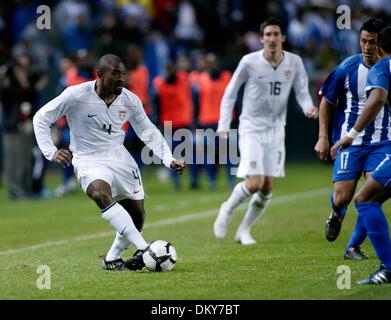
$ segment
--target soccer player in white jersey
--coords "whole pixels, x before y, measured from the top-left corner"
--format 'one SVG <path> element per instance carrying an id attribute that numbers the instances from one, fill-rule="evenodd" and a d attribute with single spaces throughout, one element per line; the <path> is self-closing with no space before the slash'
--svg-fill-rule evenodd
<path id="1" fill-rule="evenodd" d="M 269 18 L 260 25 L 261 41 L 265 47 L 261 50 L 245 55 L 241 60 L 232 78 L 225 91 L 221 104 L 221 113 L 217 131 L 221 138 L 227 138 L 232 118 L 232 110 L 236 100 L 239 88 L 245 83 L 243 102 L 243 107 L 239 120 L 239 146 L 241 159 L 236 176 L 246 179 L 237 184 L 228 200 L 221 205 L 217 218 L 214 224 L 214 234 L 217 239 L 223 239 L 226 235 L 230 219 L 234 211 L 249 195 L 253 194 L 246 213 L 236 233 L 235 240 L 244 245 L 256 244 L 250 233 L 250 229 L 265 210 L 271 200 L 275 179 L 284 176 L 285 150 L 285 128 L 288 99 L 292 86 L 295 92 L 296 98 L 305 115 L 310 118 L 316 119 L 318 115 L 318 110 L 314 105 L 308 90 L 308 78 L 301 58 L 294 54 L 283 50 L 284 36 L 282 22 L 275 18 Z"/>
<path id="2" fill-rule="evenodd" d="M 147 117 L 139 98 L 123 87 L 126 70 L 120 58 L 109 53 L 100 58 L 97 70 L 98 79 L 66 88 L 58 97 L 49 102 L 38 111 L 33 119 L 35 135 L 40 149 L 46 158 L 65 167 L 72 162 L 79 183 L 84 191 L 101 209 L 102 218 L 110 224 L 116 231 L 114 242 L 103 260 L 103 268 L 107 270 L 138 270 L 144 267 L 141 254 L 148 244 L 140 233 L 144 222 L 144 192 L 140 172 L 136 163 L 123 145 L 125 134 L 121 126 L 128 120 L 141 140 L 162 160 L 165 166 L 182 174 L 185 167 L 184 160 L 175 160 L 162 135 Z M 71 134 L 70 151 L 56 148 L 51 138 L 50 127 L 57 119 L 66 115 Z M 138 249 L 133 258 L 124 261 L 121 257 L 123 251 L 132 244 Z"/>

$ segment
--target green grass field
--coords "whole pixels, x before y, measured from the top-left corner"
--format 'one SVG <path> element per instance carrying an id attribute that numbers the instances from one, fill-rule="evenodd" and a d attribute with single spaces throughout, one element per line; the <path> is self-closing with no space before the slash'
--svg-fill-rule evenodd
<path id="1" fill-rule="evenodd" d="M 154 273 L 146 271 L 130 272 L 110 272 L 102 270 L 100 257 L 109 249 L 115 233 L 103 220 L 97 207 L 81 191 L 65 197 L 51 200 L 26 200 L 15 202 L 8 200 L 5 188 L 0 189 L 0 299 L 140 299 L 144 300 L 189 299 L 201 300 L 208 299 L 258 300 L 262 299 L 391 299 L 391 286 L 358 286 L 356 281 L 367 276 L 379 267 L 379 262 L 368 240 L 364 244 L 363 248 L 370 258 L 365 261 L 347 261 L 343 259 L 344 247 L 349 239 L 357 214 L 353 206 L 349 208 L 340 237 L 333 243 L 326 242 L 324 235 L 324 223 L 330 211 L 328 201 L 331 184 L 332 167 L 324 164 L 311 163 L 307 164 L 288 164 L 286 168 L 286 178 L 278 180 L 271 205 L 253 230 L 253 236 L 258 241 L 257 245 L 245 247 L 239 245 L 232 239 L 245 210 L 242 206 L 234 216 L 228 236 L 224 241 L 214 240 L 212 226 L 220 204 L 229 196 L 230 190 L 224 186 L 225 179 L 220 179 L 218 188 L 213 191 L 205 189 L 194 191 L 188 189 L 188 172 L 183 178 L 183 191 L 173 192 L 169 182 L 159 183 L 153 170 L 143 174 L 145 190 L 149 197 L 145 201 L 147 215 L 145 228 L 143 233 L 147 241 L 159 239 L 167 240 L 175 245 L 179 258 L 175 270 L 168 273 Z M 351 271 L 351 289 L 340 290 L 337 286 L 337 268 L 341 265 L 348 265 Z M 37 289 L 37 279 L 42 275 L 36 271 L 41 264 L 50 267 L 51 289 Z M 53 188 L 60 179 L 55 173 L 48 176 L 48 183 Z M 384 206 L 389 218 L 391 206 L 391 201 Z M 124 256 L 129 257 L 135 250 L 130 248 Z"/>

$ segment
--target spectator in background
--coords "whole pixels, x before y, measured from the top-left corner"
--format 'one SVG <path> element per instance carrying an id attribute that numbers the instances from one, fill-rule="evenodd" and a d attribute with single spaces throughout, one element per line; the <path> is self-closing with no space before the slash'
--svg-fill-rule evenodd
<path id="1" fill-rule="evenodd" d="M 178 129 L 185 128 L 190 129 L 193 121 L 193 109 L 191 89 L 187 74 L 182 71 L 178 71 L 173 62 L 169 61 L 166 65 L 166 77 L 158 76 L 153 81 L 153 85 L 156 92 L 155 101 L 156 107 L 158 111 L 158 117 L 160 126 L 165 132 L 172 129 L 173 138 L 172 141 L 172 149 L 175 157 L 177 155 L 175 149 L 182 141 L 177 138 L 175 133 Z M 180 183 L 178 174 L 174 171 L 171 171 L 172 175 L 173 185 L 176 190 L 180 188 Z M 192 137 L 186 137 L 188 141 L 192 141 Z"/>
<path id="2" fill-rule="evenodd" d="M 34 190 L 38 195 L 41 190 L 33 189 L 33 137 L 32 118 L 37 108 L 38 96 L 38 90 L 41 89 L 42 74 L 32 72 L 30 57 L 25 53 L 15 57 L 11 63 L 2 69 L 1 82 L 1 101 L 3 108 L 3 123 L 4 127 L 3 138 L 4 172 L 7 181 L 10 198 L 15 200 L 24 197 L 32 195 Z M 34 188 L 42 187 L 43 166 L 41 166 L 41 172 L 36 172 Z"/>
<path id="3" fill-rule="evenodd" d="M 197 12 L 192 2 L 188 0 L 179 0 L 177 12 L 177 22 L 174 29 L 174 34 L 177 41 L 177 48 L 179 54 L 189 55 L 193 49 L 199 45 L 203 38 L 203 33 L 199 26 L 197 19 Z"/>
<path id="4" fill-rule="evenodd" d="M 15 10 L 12 15 L 11 29 L 12 33 L 12 39 L 13 43 L 17 43 L 20 39 L 26 27 L 32 22 L 36 19 L 36 10 L 37 4 L 31 3 L 27 0 L 21 0 L 17 6 L 16 6 Z"/>
<path id="5" fill-rule="evenodd" d="M 80 13 L 80 14 L 76 16 L 76 21 L 74 25 L 70 25 L 65 31 L 63 35 L 63 43 L 65 51 L 68 55 L 73 55 L 79 50 L 88 50 L 92 48 L 92 44 L 93 38 L 91 30 L 90 25 L 87 24 L 87 19 L 84 14 Z"/>
<path id="6" fill-rule="evenodd" d="M 205 135 L 196 135 L 196 154 L 203 154 L 203 162 L 200 166 L 196 161 L 191 168 L 192 178 L 192 188 L 199 188 L 199 172 L 201 168 L 205 168 L 209 178 L 208 187 L 213 190 L 216 187 L 217 179 L 217 172 L 219 160 L 219 140 L 215 134 L 220 116 L 220 105 L 225 89 L 229 82 L 232 76 L 231 72 L 221 69 L 220 63 L 216 55 L 211 53 L 206 56 L 206 61 L 209 66 L 207 70 L 200 73 L 197 77 L 196 83 L 198 95 L 197 122 L 197 128 L 205 130 Z M 228 184 L 232 186 L 235 176 L 231 176 L 228 169 Z"/>
<path id="7" fill-rule="evenodd" d="M 204 72 L 207 70 L 207 62 L 206 55 L 202 53 L 201 53 L 197 55 L 196 60 L 196 69 L 190 72 L 189 77 L 190 82 L 192 86 L 198 89 L 199 83 L 199 76 Z"/>
<path id="8" fill-rule="evenodd" d="M 70 86 L 80 84 L 84 82 L 92 80 L 96 78 L 93 63 L 93 59 L 91 53 L 83 50 L 78 52 L 75 58 L 76 62 L 74 62 L 68 58 L 63 58 L 60 62 L 60 71 L 62 75 L 59 82 L 58 89 L 59 94 L 65 89 Z M 73 192 L 77 190 L 77 185 L 73 178 L 74 170 L 73 165 L 71 164 L 62 169 L 63 179 L 62 183 L 55 188 L 55 196 L 59 197 Z M 70 130 L 65 116 L 56 121 L 56 144 L 59 149 L 69 149 L 70 139 Z"/>
<path id="9" fill-rule="evenodd" d="M 131 15 L 125 15 L 122 20 L 119 34 L 119 38 L 117 39 L 120 52 L 125 55 L 128 45 L 131 44 L 139 46 L 142 46 L 144 39 L 144 32 L 137 23 L 137 19 Z"/>
<path id="10" fill-rule="evenodd" d="M 128 76 L 126 82 L 126 87 L 140 98 L 145 111 L 148 117 L 152 118 L 152 110 L 149 95 L 149 71 L 143 63 L 143 56 L 141 48 L 133 45 L 128 46 L 128 47 L 124 62 L 125 66 L 128 70 Z M 141 153 L 143 146 L 143 144 L 134 131 L 129 122 L 126 122 L 123 128 L 126 133 L 124 145 L 134 158 L 140 169 L 142 171 L 143 164 L 141 157 Z"/>
<path id="11" fill-rule="evenodd" d="M 77 25 L 80 14 L 85 18 L 87 25 L 91 25 L 91 10 L 89 6 L 86 1 L 82 0 L 61 0 L 55 8 L 54 13 L 54 17 L 56 28 L 60 30 L 60 33 L 64 33 L 67 29 L 73 26 Z"/>
<path id="12" fill-rule="evenodd" d="M 135 22 L 136 25 L 142 30 L 143 30 L 149 27 L 150 21 L 145 5 L 139 2 L 141 1 L 138 0 L 128 0 L 128 1 L 122 8 L 122 12 L 125 16 L 129 16 L 133 18 Z"/>
<path id="13" fill-rule="evenodd" d="M 97 36 L 95 46 L 98 55 L 102 55 L 109 51 L 114 50 L 118 50 L 118 41 L 116 41 L 116 36 L 120 34 L 121 30 L 119 26 L 117 18 L 114 12 L 110 11 L 103 15 L 102 20 L 97 30 Z"/>

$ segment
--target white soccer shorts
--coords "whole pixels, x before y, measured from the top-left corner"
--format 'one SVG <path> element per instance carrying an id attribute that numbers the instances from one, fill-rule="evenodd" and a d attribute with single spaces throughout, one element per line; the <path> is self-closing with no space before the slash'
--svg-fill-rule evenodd
<path id="1" fill-rule="evenodd" d="M 243 132 L 239 134 L 240 162 L 237 173 L 237 177 L 244 178 L 248 176 L 258 175 L 276 177 L 284 177 L 285 173 L 284 169 L 285 163 L 285 127 L 278 127 L 274 128 L 271 128 L 267 131 L 255 131 Z"/>
<path id="2" fill-rule="evenodd" d="M 103 180 L 111 186 L 113 199 L 117 201 L 125 199 L 141 200 L 144 199 L 144 191 L 142 183 L 141 174 L 136 162 L 123 145 L 109 151 L 101 152 L 97 152 L 92 155 L 84 156 L 76 158 L 74 157 L 72 162 L 74 166 L 77 179 L 84 192 L 86 192 L 87 188 L 91 182 L 98 179 Z"/>

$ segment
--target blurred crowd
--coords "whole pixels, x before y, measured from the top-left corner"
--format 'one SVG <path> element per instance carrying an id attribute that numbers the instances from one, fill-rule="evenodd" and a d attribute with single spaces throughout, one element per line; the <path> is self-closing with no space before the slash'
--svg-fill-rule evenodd
<path id="1" fill-rule="evenodd" d="M 391 18 L 391 0 L 351 0 L 343 1 L 321 0 L 264 1 L 250 0 L 53 0 L 44 2 L 50 9 L 50 29 L 37 29 L 37 9 L 41 1 L 18 0 L 0 3 L 0 97 L 1 107 L 0 128 L 1 136 L 0 167 L 11 198 L 16 199 L 27 196 L 42 197 L 52 197 L 51 193 L 45 186 L 43 177 L 47 164 L 38 149 L 33 134 L 31 119 L 37 110 L 66 87 L 96 78 L 94 67 L 98 57 L 109 52 L 121 57 L 129 71 L 127 86 L 140 97 L 149 116 L 163 130 L 164 121 L 173 121 L 173 128 L 215 128 L 218 120 L 219 101 L 235 67 L 244 54 L 261 48 L 259 37 L 259 25 L 267 16 L 277 16 L 284 22 L 287 39 L 284 49 L 300 54 L 313 81 L 318 80 L 342 59 L 359 51 L 359 28 L 364 21 L 371 17 Z M 351 30 L 338 30 L 336 24 L 337 17 L 336 8 L 342 4 L 348 5 L 351 10 Z M 58 146 L 65 147 L 69 144 L 69 132 L 65 119 L 60 119 L 56 124 L 54 138 Z M 139 154 L 142 147 L 131 128 L 125 126 L 127 147 L 142 166 Z M 63 195 L 74 190 L 76 186 L 72 176 L 72 168 L 66 168 L 63 174 L 63 182 L 55 191 L 55 195 Z M 216 166 L 204 166 L 208 175 L 209 187 L 213 188 L 216 183 Z M 198 188 L 200 166 L 192 166 L 190 187 Z M 173 176 L 174 188 L 180 188 L 178 177 Z M 205 147 L 205 142 L 194 138 L 195 143 Z M 232 176 L 228 175 L 227 183 L 232 184 Z"/>

